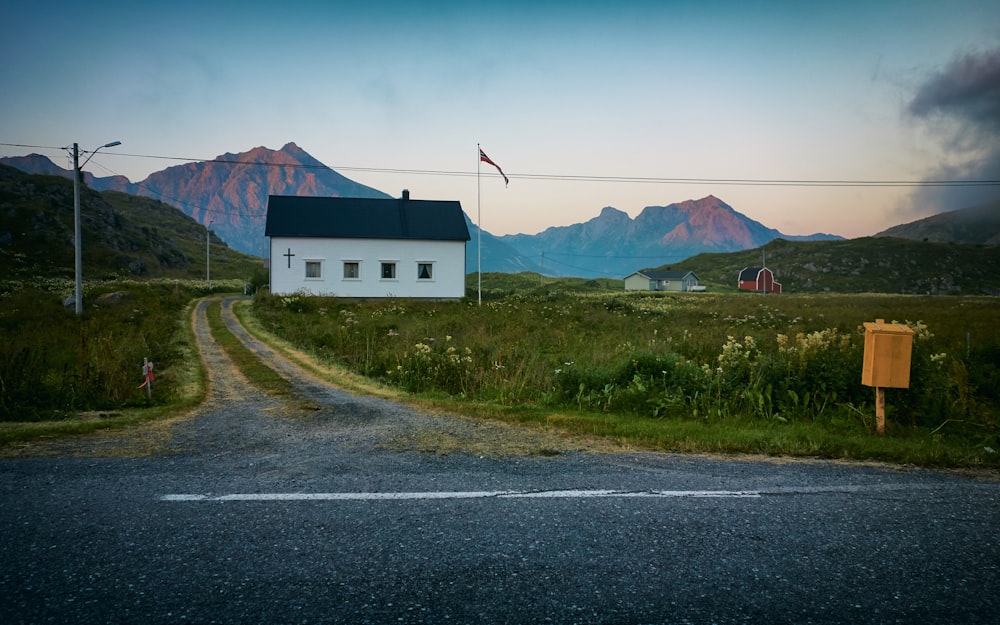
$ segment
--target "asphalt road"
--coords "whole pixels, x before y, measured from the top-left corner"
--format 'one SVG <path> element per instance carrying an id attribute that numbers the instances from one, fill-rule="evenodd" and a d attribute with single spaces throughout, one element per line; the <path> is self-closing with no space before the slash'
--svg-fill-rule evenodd
<path id="1" fill-rule="evenodd" d="M 398 444 L 429 428 L 442 436 L 480 432 L 466 421 L 420 414 L 387 401 L 353 397 L 310 380 L 299 389 L 316 406 L 305 416 L 248 386 L 206 336 L 201 311 L 195 316 L 201 350 L 213 372 L 211 398 L 196 414 L 159 428 L 33 447 L 19 457 L 0 459 L 0 623 L 996 623 L 1000 617 L 1000 483 L 935 472 L 825 462 L 738 460 L 646 453 L 597 453 L 567 448 L 542 454 L 429 453 Z"/>

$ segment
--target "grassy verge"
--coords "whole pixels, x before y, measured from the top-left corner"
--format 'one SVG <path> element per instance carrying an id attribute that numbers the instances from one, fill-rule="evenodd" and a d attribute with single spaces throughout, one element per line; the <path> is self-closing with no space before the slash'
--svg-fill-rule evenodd
<path id="1" fill-rule="evenodd" d="M 198 301 L 194 300 L 187 307 L 178 320 L 179 355 L 170 371 L 156 371 L 160 375 L 170 375 L 177 390 L 170 403 L 143 407 L 134 407 L 100 411 L 84 411 L 65 419 L 42 421 L 16 421 L 0 422 L 0 446 L 8 446 L 29 441 L 81 436 L 107 430 L 123 430 L 150 423 L 167 420 L 184 414 L 204 401 L 207 388 L 207 374 L 197 351 L 191 318 Z M 283 396 L 292 394 L 290 384 L 279 375 L 265 365 L 226 328 L 222 318 L 220 299 L 214 299 L 208 304 L 207 317 L 212 336 L 252 384 L 273 395 Z"/>
<path id="2" fill-rule="evenodd" d="M 196 348 L 190 319 L 194 306 L 193 302 L 177 317 L 179 357 L 169 371 L 176 389 L 171 403 L 146 407 L 135 407 L 101 411 L 90 411 L 79 413 L 70 418 L 46 421 L 14 421 L 0 422 L 0 446 L 34 440 L 85 435 L 104 430 L 121 430 L 143 424 L 175 417 L 192 409 L 203 401 L 207 387 L 207 378 Z"/>
<path id="3" fill-rule="evenodd" d="M 503 406 L 489 403 L 464 401 L 427 394 L 412 394 L 403 399 L 406 403 L 427 410 L 550 430 L 565 436 L 596 437 L 612 442 L 617 449 L 626 450 L 725 455 L 745 455 L 854 461 L 872 461 L 919 467 L 983 469 L 995 472 L 999 467 L 983 457 L 982 449 L 972 444 L 958 444 L 925 434 L 900 434 L 878 437 L 861 428 L 846 432 L 828 428 L 816 423 L 763 423 L 743 416 L 719 421 L 704 421 L 676 418 L 652 419 L 630 415 L 556 410 L 539 406 Z"/>
<path id="4" fill-rule="evenodd" d="M 930 436 L 922 435 L 878 437 L 860 429 L 853 431 L 836 431 L 814 423 L 764 423 L 748 418 L 732 418 L 721 421 L 701 421 L 677 418 L 649 419 L 644 417 L 576 412 L 571 413 L 546 410 L 491 410 L 482 406 L 491 417 L 522 423 L 533 423 L 577 434 L 609 437 L 625 448 L 686 453 L 741 454 L 850 460 L 867 460 L 928 467 L 968 467 L 983 468 L 992 466 L 983 462 L 980 450 L 974 446 L 945 443 Z"/>

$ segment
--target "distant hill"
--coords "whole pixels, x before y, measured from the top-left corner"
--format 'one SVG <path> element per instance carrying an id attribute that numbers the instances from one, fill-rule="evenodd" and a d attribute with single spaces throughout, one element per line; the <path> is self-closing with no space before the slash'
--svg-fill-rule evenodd
<path id="1" fill-rule="evenodd" d="M 205 228 L 173 207 L 154 200 L 112 191 L 100 193 L 81 186 L 82 249 L 85 279 L 122 277 L 158 277 L 201 278 L 205 276 Z M 74 274 L 74 218 L 72 181 L 58 176 L 31 174 L 0 164 L 0 274 L 0 279 L 37 279 L 41 277 L 71 278 Z M 261 260 L 233 251 L 216 237 L 211 238 L 212 275 L 217 278 L 238 277 L 249 279 Z"/>
<path id="2" fill-rule="evenodd" d="M 912 222 L 892 227 L 875 235 L 879 237 L 892 237 L 937 242 L 982 244 L 995 245 L 1000 244 L 1000 201 L 986 205 L 942 213 Z"/>
<path id="3" fill-rule="evenodd" d="M 749 266 L 760 266 L 762 262 L 773 271 L 784 293 L 820 293 L 824 292 L 855 293 L 935 294 L 1000 295 L 1000 246 L 992 246 L 927 242 L 887 237 L 866 237 L 857 239 L 834 241 L 799 241 L 775 240 L 758 249 L 722 254 L 701 254 L 672 265 L 673 270 L 693 270 L 701 281 L 736 288 L 739 270 Z"/>
<path id="4" fill-rule="evenodd" d="M 549 275 L 572 275 L 584 277 L 623 277 L 639 269 L 659 264 L 676 262 L 700 253 L 733 251 L 759 247 L 777 238 L 793 240 L 834 240 L 842 237 L 826 234 L 790 237 L 743 215 L 718 198 L 711 195 L 698 200 L 690 200 L 665 206 L 648 206 L 634 220 L 623 212 L 612 207 L 605 207 L 599 216 L 584 223 L 550 228 L 536 235 L 508 235 L 499 238 L 529 257 L 544 261 L 545 273 Z"/>

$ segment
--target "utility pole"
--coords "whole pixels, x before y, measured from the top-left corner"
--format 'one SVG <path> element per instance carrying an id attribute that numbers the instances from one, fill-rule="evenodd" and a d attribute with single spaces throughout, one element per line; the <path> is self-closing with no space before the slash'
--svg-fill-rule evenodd
<path id="1" fill-rule="evenodd" d="M 81 168 L 86 165 L 93 156 L 101 149 L 121 145 L 121 141 L 114 141 L 103 145 L 92 151 L 82 165 L 79 164 L 79 152 L 78 143 L 74 142 L 72 147 L 74 192 L 74 232 L 75 254 L 75 311 L 77 315 L 82 315 L 82 243 L 80 197 Z"/>
<path id="2" fill-rule="evenodd" d="M 211 289 L 210 278 L 210 231 L 209 229 L 213 222 L 214 221 L 210 219 L 206 226 L 206 283 L 208 288 Z"/>
<path id="3" fill-rule="evenodd" d="M 78 144 L 74 142 L 72 151 L 74 178 L 74 234 L 75 256 L 75 314 L 79 316 L 82 312 L 82 244 L 80 198 L 79 181 L 80 173 Z"/>

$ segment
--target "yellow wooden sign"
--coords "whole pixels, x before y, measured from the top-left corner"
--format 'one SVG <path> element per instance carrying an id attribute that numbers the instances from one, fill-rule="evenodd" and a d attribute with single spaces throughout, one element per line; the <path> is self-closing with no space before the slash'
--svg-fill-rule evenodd
<path id="1" fill-rule="evenodd" d="M 883 434 L 885 430 L 885 388 L 909 388 L 913 330 L 904 324 L 888 323 L 878 318 L 875 322 L 864 322 L 865 338 L 862 375 L 862 384 L 875 387 L 876 397 L 876 429 L 879 434 Z"/>
<path id="2" fill-rule="evenodd" d="M 865 339 L 862 378 L 862 384 L 873 387 L 890 388 L 909 388 L 913 330 L 904 324 L 894 323 L 887 323 L 880 319 L 875 322 L 865 322 Z"/>

